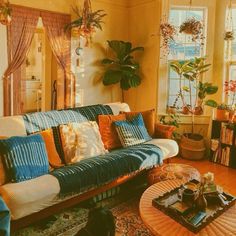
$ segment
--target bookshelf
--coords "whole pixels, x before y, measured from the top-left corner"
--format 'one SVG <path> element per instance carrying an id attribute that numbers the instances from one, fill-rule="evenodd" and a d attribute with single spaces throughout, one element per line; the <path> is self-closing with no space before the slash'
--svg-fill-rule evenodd
<path id="1" fill-rule="evenodd" d="M 217 163 L 234 168 L 236 168 L 236 123 L 230 123 L 227 121 L 223 121 L 213 120 L 212 122 L 211 143 L 211 161 Z"/>

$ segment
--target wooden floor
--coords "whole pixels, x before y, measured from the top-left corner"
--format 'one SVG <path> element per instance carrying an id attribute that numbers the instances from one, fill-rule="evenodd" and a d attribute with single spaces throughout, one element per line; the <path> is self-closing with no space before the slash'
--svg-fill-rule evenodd
<path id="1" fill-rule="evenodd" d="M 198 169 L 201 174 L 208 173 L 206 172 L 211 172 L 215 174 L 215 181 L 216 183 L 224 188 L 224 190 L 234 195 L 236 195 L 236 169 L 234 169 L 227 167 L 214 163 L 211 162 L 207 160 L 199 161 L 190 161 L 177 157 L 172 159 L 171 158 L 171 163 L 179 163 L 188 164 Z"/>

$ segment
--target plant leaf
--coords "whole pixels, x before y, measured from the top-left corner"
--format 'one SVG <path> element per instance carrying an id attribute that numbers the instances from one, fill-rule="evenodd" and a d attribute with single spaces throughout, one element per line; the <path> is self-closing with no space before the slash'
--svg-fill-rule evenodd
<path id="1" fill-rule="evenodd" d="M 103 79 L 103 83 L 105 86 L 115 84 L 121 81 L 123 73 L 122 75 L 122 71 L 116 70 L 107 70 L 104 75 Z"/>
<path id="2" fill-rule="evenodd" d="M 210 99 L 206 101 L 205 100 L 205 105 L 216 108 L 217 106 L 217 102 L 211 99 Z"/>
<path id="3" fill-rule="evenodd" d="M 116 61 L 106 58 L 102 60 L 101 63 L 105 65 L 108 65 L 116 63 L 114 62 Z"/>

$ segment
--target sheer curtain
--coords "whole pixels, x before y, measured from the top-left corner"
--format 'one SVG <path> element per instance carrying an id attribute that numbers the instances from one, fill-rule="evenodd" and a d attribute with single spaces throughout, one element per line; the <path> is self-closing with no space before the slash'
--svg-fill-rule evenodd
<path id="1" fill-rule="evenodd" d="M 39 11 L 25 7 L 17 6 L 12 5 L 12 21 L 10 26 L 8 26 L 8 67 L 4 73 L 3 77 L 4 81 L 4 115 L 11 115 L 11 103 L 13 102 L 13 115 L 21 114 L 23 110 L 22 95 L 22 86 L 21 73 L 20 66 L 25 62 L 27 53 L 30 47 L 34 34 L 39 16 Z M 13 74 L 13 100 L 11 102 L 11 90 L 10 75 Z"/>
<path id="2" fill-rule="evenodd" d="M 59 66 L 58 70 L 57 79 L 57 109 L 72 107 L 74 106 L 74 100 L 72 95 L 74 90 L 74 86 L 73 75 L 71 72 L 71 41 L 70 34 L 64 32 L 64 28 L 66 24 L 70 23 L 71 19 L 70 15 L 61 14 L 52 12 L 42 11 L 41 15 L 43 22 L 50 44 L 51 48 Z"/>

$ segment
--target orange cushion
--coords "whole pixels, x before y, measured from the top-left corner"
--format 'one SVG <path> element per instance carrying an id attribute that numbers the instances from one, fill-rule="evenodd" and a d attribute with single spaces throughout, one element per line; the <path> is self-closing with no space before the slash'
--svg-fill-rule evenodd
<path id="1" fill-rule="evenodd" d="M 121 114 L 125 114 L 126 115 L 126 119 L 129 120 L 133 118 L 140 113 L 142 114 L 145 126 L 150 136 L 153 137 L 155 132 L 155 110 L 153 109 L 151 110 L 144 111 L 138 112 L 121 112 Z"/>
<path id="2" fill-rule="evenodd" d="M 155 138 L 166 138 L 168 139 L 172 138 L 172 134 L 173 132 L 176 128 L 175 126 L 165 125 L 158 123 L 156 123 L 155 126 Z"/>
<path id="3" fill-rule="evenodd" d="M 99 128 L 101 136 L 105 149 L 111 150 L 112 149 L 118 148 L 122 146 L 119 139 L 117 132 L 114 125 L 113 124 L 114 121 L 121 121 L 126 119 L 126 118 L 125 114 L 120 114 L 118 115 L 99 115 L 98 118 Z"/>
<path id="4" fill-rule="evenodd" d="M 46 130 L 39 132 L 41 135 L 45 143 L 48 156 L 49 163 L 51 167 L 56 168 L 63 166 L 63 165 L 59 156 L 56 149 L 53 134 L 52 129 L 47 129 L 49 130 Z"/>
<path id="5" fill-rule="evenodd" d="M 1 157 L 0 158 L 0 186 L 5 184 L 7 181 L 7 179 L 5 171 Z M 0 139 L 7 139 L 7 137 L 1 136 L 0 135 Z"/>

